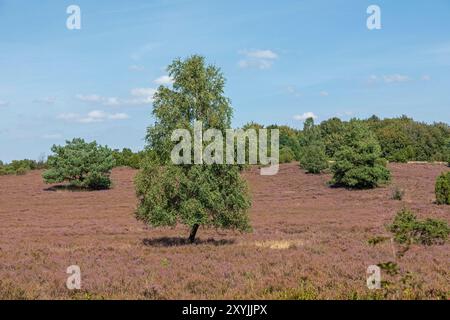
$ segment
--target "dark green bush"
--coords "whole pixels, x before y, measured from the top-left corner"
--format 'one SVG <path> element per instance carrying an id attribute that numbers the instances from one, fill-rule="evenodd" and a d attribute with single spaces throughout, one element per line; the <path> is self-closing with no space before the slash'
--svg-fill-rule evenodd
<path id="1" fill-rule="evenodd" d="M 373 188 L 386 183 L 390 180 L 390 172 L 386 167 L 386 161 L 381 156 L 381 148 L 373 133 L 369 130 L 367 126 L 358 121 L 354 120 L 348 126 L 343 139 L 344 145 L 340 147 L 335 156 L 335 162 L 332 167 L 333 177 L 332 183 L 337 186 L 362 189 Z"/>
<path id="2" fill-rule="evenodd" d="M 301 153 L 300 158 L 300 167 L 307 171 L 308 173 L 317 174 L 328 168 L 328 160 L 326 154 L 326 147 L 322 139 L 321 135 L 321 131 L 320 127 L 315 125 L 313 120 L 314 119 L 310 118 L 305 121 L 303 130 L 302 135 L 300 139 Z"/>
<path id="3" fill-rule="evenodd" d="M 302 149 L 302 153 L 300 161 L 300 166 L 309 173 L 315 174 L 319 174 L 324 170 L 328 168 L 328 161 L 325 152 L 325 147 L 322 145 L 317 144 L 311 145 L 306 147 Z"/>
<path id="4" fill-rule="evenodd" d="M 110 188 L 111 183 L 109 175 L 115 163 L 111 150 L 107 147 L 99 146 L 95 141 L 91 143 L 87 143 L 82 139 L 74 139 L 71 141 L 66 141 L 66 146 L 58 146 L 54 145 L 52 148 L 53 155 L 48 158 L 48 165 L 49 169 L 43 173 L 43 178 L 46 183 L 52 183 L 69 182 L 72 186 L 97 190 Z"/>
<path id="5" fill-rule="evenodd" d="M 435 188 L 436 198 L 437 203 L 441 205 L 450 205 L 450 172 L 446 172 L 448 173 L 442 173 L 437 179 Z"/>
<path id="6" fill-rule="evenodd" d="M 283 147 L 280 151 L 279 158 L 279 162 L 282 163 L 290 163 L 294 161 L 295 159 L 295 155 L 293 151 L 288 147 Z"/>
<path id="7" fill-rule="evenodd" d="M 388 227 L 389 231 L 393 233 L 395 241 L 399 243 L 408 245 L 416 243 L 425 245 L 442 244 L 446 241 L 450 232 L 450 228 L 447 223 L 444 221 L 432 219 L 427 219 L 423 221 L 418 220 L 416 216 L 409 210 L 405 208 L 398 212 L 392 224 Z"/>

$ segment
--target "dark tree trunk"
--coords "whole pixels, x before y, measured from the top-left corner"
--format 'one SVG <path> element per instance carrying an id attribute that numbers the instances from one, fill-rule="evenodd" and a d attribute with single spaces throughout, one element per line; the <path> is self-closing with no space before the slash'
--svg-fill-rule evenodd
<path id="1" fill-rule="evenodd" d="M 191 244 L 194 243 L 197 231 L 198 231 L 199 227 L 199 226 L 200 225 L 196 224 L 192 227 L 191 232 L 189 238 L 190 239 L 188 239 Z"/>

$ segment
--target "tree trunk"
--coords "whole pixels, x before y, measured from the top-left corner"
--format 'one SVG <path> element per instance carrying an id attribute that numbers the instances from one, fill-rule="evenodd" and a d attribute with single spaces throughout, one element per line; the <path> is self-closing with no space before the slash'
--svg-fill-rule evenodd
<path id="1" fill-rule="evenodd" d="M 196 224 L 192 227 L 191 232 L 189 238 L 190 239 L 188 239 L 191 244 L 194 243 L 197 231 L 198 231 L 199 227 L 199 226 L 200 225 Z"/>

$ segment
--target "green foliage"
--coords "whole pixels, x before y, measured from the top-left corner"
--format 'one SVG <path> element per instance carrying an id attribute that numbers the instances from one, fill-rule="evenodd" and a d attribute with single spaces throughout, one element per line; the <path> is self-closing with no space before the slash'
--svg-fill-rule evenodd
<path id="1" fill-rule="evenodd" d="M 325 146 L 326 156 L 331 159 L 334 159 L 334 156 L 344 143 L 344 135 L 346 128 L 347 124 L 343 122 L 337 118 L 332 118 L 322 122 L 319 126 Z"/>
<path id="2" fill-rule="evenodd" d="M 376 245 L 384 242 L 389 239 L 389 238 L 382 236 L 376 236 L 374 237 L 373 237 L 368 240 L 368 244 L 372 246 L 376 246 Z"/>
<path id="3" fill-rule="evenodd" d="M 377 265 L 380 269 L 384 271 L 391 276 L 396 275 L 400 272 L 399 267 L 397 263 L 390 261 L 389 262 L 381 263 L 377 264 Z"/>
<path id="4" fill-rule="evenodd" d="M 373 133 L 367 127 L 359 121 L 354 120 L 349 123 L 347 130 L 344 132 L 343 141 L 344 145 L 335 153 L 335 162 L 332 167 L 333 177 L 332 183 L 338 186 L 363 189 L 376 187 L 382 184 L 387 183 L 390 179 L 390 173 L 386 166 L 385 160 L 381 158 L 381 148 Z"/>
<path id="5" fill-rule="evenodd" d="M 309 173 L 315 174 L 319 174 L 324 170 L 328 168 L 328 162 L 326 154 L 326 148 L 321 136 L 321 132 L 319 127 L 314 125 L 314 120 L 311 118 L 305 121 L 304 127 L 300 141 L 301 151 L 300 162 L 300 166 Z"/>
<path id="6" fill-rule="evenodd" d="M 388 160 L 396 162 L 419 161 L 448 161 L 450 142 L 450 128 L 447 124 L 441 123 L 428 124 L 417 122 L 405 116 L 399 118 L 379 120 L 372 117 L 365 121 L 370 127 L 377 137 L 382 149 L 382 156 Z"/>
<path id="7" fill-rule="evenodd" d="M 389 231 L 393 233 L 395 241 L 399 243 L 408 245 L 416 243 L 425 245 L 442 244 L 446 241 L 450 232 L 450 228 L 447 223 L 444 221 L 432 219 L 427 219 L 423 221 L 418 220 L 416 216 L 409 210 L 405 208 L 398 212 L 392 224 L 388 227 Z"/>
<path id="8" fill-rule="evenodd" d="M 100 146 L 95 142 L 87 143 L 82 139 L 77 138 L 70 141 L 66 141 L 66 146 L 58 146 L 54 145 L 51 150 L 55 154 L 48 158 L 48 170 L 43 173 L 43 178 L 46 183 L 52 183 L 69 182 L 71 185 L 82 188 L 86 188 L 96 190 L 107 189 L 111 186 L 110 173 L 115 163 L 112 152 L 108 147 Z"/>
<path id="9" fill-rule="evenodd" d="M 135 181 L 139 204 L 136 214 L 137 218 L 153 226 L 173 226 L 180 223 L 192 228 L 189 240 L 193 243 L 198 227 L 203 226 L 249 231 L 250 227 L 247 212 L 250 206 L 250 200 L 246 182 L 240 176 L 241 166 L 216 164 L 212 165 L 173 165 L 170 159 L 170 154 L 176 143 L 170 140 L 174 129 L 186 129 L 192 132 L 194 121 L 203 121 L 204 130 L 215 128 L 223 133 L 230 127 L 232 111 L 229 99 L 223 96 L 225 79 L 219 69 L 213 65 L 206 66 L 203 57 L 193 56 L 183 61 L 177 59 L 168 68 L 168 73 L 174 80 L 172 88 L 160 86 L 155 96 L 153 115 L 156 120 L 155 124 L 149 127 L 147 133 L 148 147 L 154 149 L 154 154 L 145 159 Z"/>
<path id="10" fill-rule="evenodd" d="M 450 172 L 446 172 L 448 173 L 442 173 L 437 179 L 435 187 L 436 200 L 438 204 L 443 205 L 450 205 Z"/>
<path id="11" fill-rule="evenodd" d="M 141 167 L 141 163 L 148 153 L 153 151 L 148 150 L 142 151 L 135 153 L 130 149 L 126 148 L 123 148 L 122 151 L 118 150 L 114 150 L 113 152 L 113 156 L 115 160 L 115 166 L 118 167 L 129 167 L 135 169 L 140 169 Z"/>
<path id="12" fill-rule="evenodd" d="M 37 161 L 33 160 L 26 159 L 24 160 L 14 160 L 9 164 L 3 164 L 3 162 L 0 163 L 0 176 L 3 175 L 23 175 L 27 173 L 28 171 L 32 170 L 36 170 L 45 168 L 46 164 L 44 160 Z"/>
<path id="13" fill-rule="evenodd" d="M 286 147 L 284 147 L 280 149 L 279 158 L 279 163 L 290 163 L 294 161 L 295 159 L 295 155 L 291 148 L 284 146 Z"/>

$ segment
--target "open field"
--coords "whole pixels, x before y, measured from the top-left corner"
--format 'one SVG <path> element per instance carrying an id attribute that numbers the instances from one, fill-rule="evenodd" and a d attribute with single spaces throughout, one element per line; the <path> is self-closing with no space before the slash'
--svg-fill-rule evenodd
<path id="1" fill-rule="evenodd" d="M 450 222 L 450 208 L 434 204 L 434 182 L 439 173 L 450 169 L 442 165 L 416 164 L 390 164 L 394 182 L 388 187 L 364 191 L 352 191 L 327 187 L 330 175 L 305 175 L 295 164 L 283 165 L 277 176 L 261 177 L 256 167 L 244 174 L 250 185 L 253 201 L 250 215 L 254 233 L 248 234 L 200 229 L 198 244 L 193 246 L 184 245 L 181 237 L 186 237 L 189 231 L 182 227 L 171 229 L 149 229 L 135 219 L 133 212 L 137 203 L 133 185 L 134 170 L 122 168 L 113 170 L 114 188 L 108 191 L 90 192 L 59 191 L 43 184 L 40 171 L 33 171 L 24 176 L 0 176 L 0 298 L 77 299 L 126 298 L 161 299 L 205 299 L 266 298 L 271 299 L 360 298 L 450 298 L 450 244 L 429 247 L 413 246 L 397 262 L 399 270 L 397 275 L 382 275 L 390 284 L 388 289 L 369 291 L 366 286 L 366 270 L 369 265 L 394 261 L 393 248 L 389 241 L 373 247 L 368 244 L 370 237 L 388 235 L 385 227 L 403 205 L 416 212 L 420 218 L 434 217 Z M 80 265 L 82 273 L 82 292 L 70 292 L 65 285 L 67 277 L 66 268 L 71 265 Z M 399 186 L 407 190 L 403 201 L 390 200 L 393 186 Z"/>

